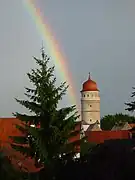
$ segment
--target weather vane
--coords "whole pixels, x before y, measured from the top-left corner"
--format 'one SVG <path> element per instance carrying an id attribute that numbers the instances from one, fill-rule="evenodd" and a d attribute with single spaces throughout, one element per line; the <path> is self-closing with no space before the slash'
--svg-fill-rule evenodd
<path id="1" fill-rule="evenodd" d="M 90 79 L 90 71 L 89 74 L 88 79 Z"/>

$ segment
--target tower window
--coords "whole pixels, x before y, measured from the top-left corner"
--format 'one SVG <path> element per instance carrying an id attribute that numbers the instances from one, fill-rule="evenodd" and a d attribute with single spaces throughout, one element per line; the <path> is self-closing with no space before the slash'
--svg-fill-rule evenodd
<path id="1" fill-rule="evenodd" d="M 89 94 L 87 94 L 87 97 L 89 97 Z"/>
<path id="2" fill-rule="evenodd" d="M 89 106 L 92 107 L 92 105 Z"/>
<path id="3" fill-rule="evenodd" d="M 85 98 L 85 95 L 84 96 Z"/>
<path id="4" fill-rule="evenodd" d="M 90 123 L 92 120 L 93 119 L 90 119 Z"/>

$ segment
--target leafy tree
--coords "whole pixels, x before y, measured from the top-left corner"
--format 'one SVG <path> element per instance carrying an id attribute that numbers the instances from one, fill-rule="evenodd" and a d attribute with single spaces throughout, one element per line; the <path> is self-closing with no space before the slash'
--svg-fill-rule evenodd
<path id="1" fill-rule="evenodd" d="M 28 157 L 32 157 L 35 161 L 36 165 L 45 166 L 46 169 L 50 169 L 52 175 L 52 168 L 56 169 L 56 165 L 58 161 L 62 159 L 64 163 L 68 159 L 72 159 L 76 153 L 75 151 L 75 147 L 80 144 L 80 140 L 68 141 L 73 137 L 80 133 L 80 128 L 79 130 L 75 130 L 76 125 L 76 121 L 79 117 L 76 110 L 76 106 L 67 107 L 58 109 L 58 104 L 59 102 L 65 94 L 68 87 L 64 81 L 60 86 L 56 87 L 55 82 L 56 82 L 56 78 L 53 73 L 54 71 L 54 67 L 48 67 L 48 63 L 50 58 L 45 54 L 44 49 L 42 49 L 42 59 L 37 59 L 35 56 L 34 59 L 39 67 L 39 68 L 30 70 L 32 72 L 27 74 L 30 81 L 33 85 L 33 88 L 25 88 L 26 92 L 25 94 L 29 100 L 20 100 L 16 99 L 16 101 L 29 110 L 30 114 L 21 114 L 17 112 L 13 115 L 20 120 L 21 120 L 22 124 L 16 126 L 22 132 L 22 136 L 15 137 L 11 137 L 13 141 L 12 147 L 19 151 Z M 35 126 L 29 126 L 33 124 Z"/>
<path id="2" fill-rule="evenodd" d="M 130 116 L 126 114 L 118 113 L 120 114 L 111 115 L 107 115 L 101 118 L 101 126 L 102 130 L 110 130 L 114 127 L 113 126 L 117 124 L 118 125 L 122 123 L 126 122 L 130 123 L 135 122 L 135 118 L 134 116 Z"/>

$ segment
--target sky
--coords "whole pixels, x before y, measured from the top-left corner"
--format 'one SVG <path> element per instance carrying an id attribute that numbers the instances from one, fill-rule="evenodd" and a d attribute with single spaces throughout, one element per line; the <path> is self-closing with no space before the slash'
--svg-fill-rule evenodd
<path id="1" fill-rule="evenodd" d="M 80 91 L 82 87 L 82 83 L 88 78 L 88 73 L 91 72 L 91 78 L 96 81 L 99 89 L 100 89 L 101 105 L 101 116 L 122 112 L 125 113 L 125 107 L 124 103 L 130 100 L 130 96 L 132 91 L 132 87 L 135 86 L 135 10 L 135 0 L 67 0 L 35 0 L 42 13 L 49 24 L 56 37 L 57 41 L 60 46 L 61 51 L 65 56 L 72 75 L 72 79 L 75 87 L 76 87 L 76 96 L 79 102 L 80 98 Z M 36 56 L 39 57 L 42 40 L 42 35 L 36 27 L 35 23 L 24 5 L 23 0 L 0 0 L 0 117 L 8 117 L 12 116 L 12 113 L 18 111 L 23 111 L 22 106 L 17 103 L 14 98 L 24 98 L 24 87 L 29 86 L 29 82 L 26 73 L 35 66 L 32 56 Z M 63 105 L 66 105 L 66 97 L 63 101 Z"/>

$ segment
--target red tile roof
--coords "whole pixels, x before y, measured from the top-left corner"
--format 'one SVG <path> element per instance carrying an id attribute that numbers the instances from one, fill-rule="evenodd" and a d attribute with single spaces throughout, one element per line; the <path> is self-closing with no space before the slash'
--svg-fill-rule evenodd
<path id="1" fill-rule="evenodd" d="M 22 170 L 26 171 L 33 172 L 39 171 L 39 169 L 35 167 L 34 162 L 35 161 L 30 158 L 26 158 L 20 153 L 16 151 L 11 147 L 10 143 L 12 142 L 9 136 L 21 136 L 22 134 L 16 127 L 16 125 L 20 125 L 21 123 L 21 121 L 16 118 L 0 118 L 0 144 L 4 151 L 10 158 L 11 159 L 13 164 L 18 168 L 20 168 L 21 165 Z M 80 139 L 80 134 L 79 134 L 75 136 L 76 137 L 70 139 L 69 141 L 72 142 Z M 80 125 L 82 124 L 78 123 L 77 122 L 76 129 L 76 130 L 80 130 L 81 126 Z M 74 148 L 77 149 L 78 152 L 79 150 L 78 146 Z"/>
<path id="2" fill-rule="evenodd" d="M 21 124 L 20 120 L 19 120 L 15 118 L 0 118 L 0 144 L 4 151 L 10 158 L 11 159 L 13 164 L 18 168 L 20 168 L 21 167 L 24 171 L 35 172 L 39 170 L 39 169 L 36 168 L 34 164 L 34 160 L 33 160 L 30 158 L 26 158 L 20 153 L 16 151 L 10 146 L 11 140 L 9 137 L 10 136 L 19 136 L 23 134 L 16 128 L 16 124 L 20 125 Z"/>
<path id="3" fill-rule="evenodd" d="M 89 131 L 85 133 L 88 138 L 89 143 L 90 142 L 97 143 L 102 143 L 106 140 L 113 139 L 129 139 L 130 137 L 130 132 L 127 130 L 121 130 L 117 131 Z"/>

